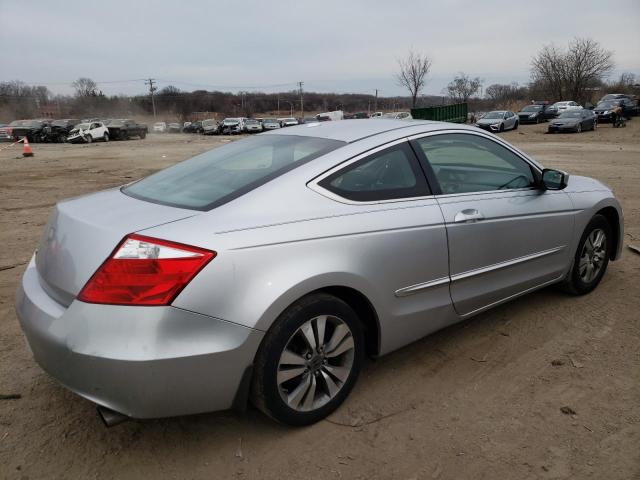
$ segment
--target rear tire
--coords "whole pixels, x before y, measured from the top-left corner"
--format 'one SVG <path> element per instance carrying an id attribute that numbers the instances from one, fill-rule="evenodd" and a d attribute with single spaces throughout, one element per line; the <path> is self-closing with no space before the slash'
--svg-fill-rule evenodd
<path id="1" fill-rule="evenodd" d="M 272 418 L 280 422 L 295 426 L 309 425 L 323 419 L 339 407 L 348 395 L 356 382 L 364 356 L 364 338 L 362 326 L 355 312 L 342 300 L 324 293 L 306 295 L 283 312 L 267 333 L 255 358 L 251 397 L 255 406 Z"/>
<path id="2" fill-rule="evenodd" d="M 571 270 L 562 285 L 564 290 L 574 295 L 583 295 L 589 293 L 595 289 L 606 272 L 611 252 L 613 235 L 611 226 L 604 216 L 597 214 L 591 220 L 585 229 L 580 239 L 574 258 Z"/>
<path id="3" fill-rule="evenodd" d="M 519 125 L 519 123 L 517 120 L 514 125 L 514 126 L 513 130 L 517 130 Z"/>

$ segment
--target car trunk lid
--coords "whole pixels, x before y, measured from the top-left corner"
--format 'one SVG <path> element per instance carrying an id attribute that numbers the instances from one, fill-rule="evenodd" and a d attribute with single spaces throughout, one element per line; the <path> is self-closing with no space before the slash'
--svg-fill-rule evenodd
<path id="1" fill-rule="evenodd" d="M 140 200 L 125 195 L 117 188 L 61 202 L 56 205 L 48 221 L 36 254 L 36 264 L 42 286 L 50 296 L 63 305 L 68 306 L 78 294 L 87 281 L 127 234 L 197 215 L 195 211 L 160 205 Z"/>

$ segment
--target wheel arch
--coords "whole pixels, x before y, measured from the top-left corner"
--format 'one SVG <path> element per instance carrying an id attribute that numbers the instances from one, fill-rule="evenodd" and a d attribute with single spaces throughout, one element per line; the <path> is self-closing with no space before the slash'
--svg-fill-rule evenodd
<path id="1" fill-rule="evenodd" d="M 611 250 L 610 259 L 615 260 L 619 258 L 621 249 L 621 229 L 620 216 L 616 208 L 612 206 L 607 206 L 597 211 L 596 214 L 599 214 L 605 217 L 609 223 L 611 227 L 613 235 L 613 247 Z"/>
<path id="2" fill-rule="evenodd" d="M 368 356 L 374 357 L 380 354 L 381 342 L 381 330 L 378 310 L 370 299 L 370 296 L 363 292 L 364 289 L 347 282 L 318 282 L 308 281 L 303 285 L 298 285 L 282 295 L 272 305 L 270 309 L 266 312 L 258 323 L 260 329 L 269 330 L 281 314 L 288 308 L 306 296 L 317 293 L 325 293 L 333 296 L 343 301 L 352 308 L 362 322 L 364 328 L 366 352 Z"/>

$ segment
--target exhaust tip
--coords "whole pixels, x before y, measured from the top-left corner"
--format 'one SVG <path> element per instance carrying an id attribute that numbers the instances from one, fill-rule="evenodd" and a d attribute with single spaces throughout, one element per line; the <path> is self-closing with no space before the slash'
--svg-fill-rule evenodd
<path id="1" fill-rule="evenodd" d="M 109 428 L 120 424 L 129 420 L 130 417 L 110 409 L 102 406 L 98 406 L 97 409 L 98 414 L 105 426 Z"/>

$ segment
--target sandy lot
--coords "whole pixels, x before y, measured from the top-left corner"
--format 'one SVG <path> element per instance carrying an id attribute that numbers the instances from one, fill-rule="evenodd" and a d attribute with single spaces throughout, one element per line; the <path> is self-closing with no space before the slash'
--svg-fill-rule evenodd
<path id="1" fill-rule="evenodd" d="M 37 366 L 27 350 L 13 307 L 13 297 L 24 268 L 33 251 L 52 205 L 60 199 L 119 185 L 213 147 L 227 139 L 181 135 L 149 136 L 146 140 L 86 145 L 33 145 L 36 157 L 23 160 L 17 147 L 0 153 L 0 395 L 19 394 L 19 399 L 0 399 L 0 479 L 70 478 L 136 478 L 215 479 L 219 478 L 506 479 L 640 479 L 640 256 L 625 248 L 621 261 L 613 263 L 598 290 L 582 298 L 569 297 L 549 287 L 419 341 L 406 348 L 367 364 L 356 388 L 343 407 L 325 421 L 301 430 L 275 424 L 253 409 L 243 415 L 227 412 L 142 422 L 129 422 L 108 430 L 101 424 L 91 403 L 65 390 Z M 610 125 L 583 134 L 543 135 L 544 126 L 524 126 L 503 136 L 546 165 L 594 177 L 613 187 L 625 210 L 626 243 L 640 244 L 640 118 L 630 121 L 626 129 L 612 129 Z M 562 414 L 561 407 L 571 407 L 575 415 Z"/>

